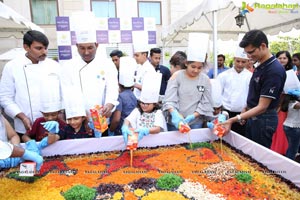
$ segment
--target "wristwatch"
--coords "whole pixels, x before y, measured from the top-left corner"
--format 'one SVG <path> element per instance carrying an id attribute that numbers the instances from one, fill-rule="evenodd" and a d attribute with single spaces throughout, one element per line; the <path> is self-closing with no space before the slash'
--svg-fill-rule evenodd
<path id="1" fill-rule="evenodd" d="M 238 120 L 239 121 L 236 121 L 240 123 L 242 120 L 242 118 L 239 114 L 237 115 L 236 116 Z"/>

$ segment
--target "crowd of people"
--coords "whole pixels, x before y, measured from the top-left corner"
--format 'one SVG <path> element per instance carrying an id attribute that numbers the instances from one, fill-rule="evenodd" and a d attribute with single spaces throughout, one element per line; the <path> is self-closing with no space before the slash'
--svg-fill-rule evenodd
<path id="1" fill-rule="evenodd" d="M 281 51 L 274 55 L 270 52 L 266 35 L 261 30 L 250 30 L 242 39 L 236 51 L 232 68 L 224 66 L 225 56 L 221 54 L 218 57 L 218 75 L 214 77 L 213 70 L 205 71 L 207 64 L 207 54 L 205 45 L 208 41 L 205 34 L 194 34 L 190 39 L 187 52 L 178 51 L 170 58 L 170 68 L 161 65 L 161 48 L 150 48 L 146 45 L 133 45 L 134 57 L 124 56 L 121 50 L 112 51 L 108 59 L 97 54 L 98 43 L 96 41 L 96 35 L 89 31 L 76 31 L 78 56 L 68 61 L 60 63 L 47 58 L 48 38 L 40 31 L 29 31 L 24 35 L 23 44 L 26 54 L 7 63 L 4 68 L 0 84 L 0 104 L 5 114 L 14 120 L 13 128 L 1 113 L 0 117 L 0 135 L 1 143 L 0 168 L 7 168 L 16 166 L 25 160 L 36 161 L 38 171 L 43 161 L 41 150 L 59 140 L 123 135 L 125 143 L 132 132 L 138 133 L 139 140 L 148 135 L 168 131 L 178 131 L 181 124 L 187 124 L 191 129 L 206 128 L 206 121 L 211 121 L 225 110 L 229 115 L 229 119 L 221 123 L 227 134 L 232 130 L 264 146 L 280 153 L 291 159 L 295 159 L 300 146 L 300 52 L 292 55 L 287 51 Z M 98 110 L 109 126 L 101 131 L 94 122 L 93 109 L 98 106 Z M 25 142 L 25 148 L 20 147 L 20 142 Z"/>

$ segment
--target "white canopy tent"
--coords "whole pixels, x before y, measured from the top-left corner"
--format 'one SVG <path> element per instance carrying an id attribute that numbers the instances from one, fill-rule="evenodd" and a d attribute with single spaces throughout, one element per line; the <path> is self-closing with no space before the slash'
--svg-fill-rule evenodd
<path id="1" fill-rule="evenodd" d="M 42 28 L 41 28 L 24 17 L 11 8 L 0 2 L 0 38 L 8 38 L 10 37 L 21 38 L 23 37 L 23 33 L 29 30 L 38 30 L 42 32 L 44 32 Z"/>
<path id="2" fill-rule="evenodd" d="M 299 1 L 291 0 L 284 1 L 280 0 L 267 0 L 261 1 L 249 0 L 245 2 L 254 9 L 253 12 L 246 13 L 245 17 L 244 25 L 240 27 L 237 26 L 235 18 L 240 12 L 242 5 L 242 1 L 234 0 L 203 0 L 201 4 L 197 6 L 192 10 L 181 18 L 163 29 L 162 34 L 163 47 L 168 47 L 180 43 L 186 43 L 188 40 L 188 33 L 195 32 L 209 33 L 213 42 L 214 66 L 217 66 L 217 39 L 228 40 L 232 39 L 237 40 L 239 35 L 247 32 L 252 29 L 259 29 L 270 35 L 276 35 L 281 31 L 285 33 L 293 29 L 291 28 L 300 29 L 300 5 Z M 217 69 L 215 69 L 215 74 L 217 74 Z M 273 7 L 278 7 L 274 9 L 270 9 Z"/>
<path id="3" fill-rule="evenodd" d="M 22 46 L 22 40 L 24 33 L 28 31 L 29 30 L 37 30 L 43 32 L 44 32 L 44 30 L 21 15 L 11 8 L 1 2 L 0 3 L 0 42 L 1 44 L 0 49 L 0 53 L 7 52 L 1 55 L 0 56 L 0 77 L 2 72 L 3 67 L 7 61 L 12 59 L 16 56 L 23 52 L 19 49 L 13 49 Z"/>

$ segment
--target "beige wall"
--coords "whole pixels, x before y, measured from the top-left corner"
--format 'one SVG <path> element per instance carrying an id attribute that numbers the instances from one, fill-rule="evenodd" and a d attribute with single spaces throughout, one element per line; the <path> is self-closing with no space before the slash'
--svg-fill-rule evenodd
<path id="1" fill-rule="evenodd" d="M 194 6 L 199 4 L 203 0 L 142 0 L 145 1 L 161 1 L 162 17 L 162 25 L 157 25 L 157 45 L 160 46 L 162 45 L 161 40 L 161 33 L 162 27 L 164 27 L 175 21 L 184 15 L 187 11 L 191 10 Z M 71 16 L 72 12 L 86 10 L 90 10 L 90 0 L 58 0 L 59 14 L 61 16 Z M 137 0 L 116 0 L 117 6 L 117 17 L 135 17 L 138 15 L 137 10 Z M 30 7 L 30 0 L 5 0 L 2 2 L 12 8 L 27 19 L 31 20 Z M 56 30 L 55 25 L 41 25 L 50 41 L 49 49 L 57 49 Z M 12 48 L 18 47 L 22 47 L 22 40 L 14 38 L 6 38 L 4 42 L 0 39 L 1 44 L 0 49 L 0 54 Z M 186 2 L 189 1 L 189 3 Z"/>

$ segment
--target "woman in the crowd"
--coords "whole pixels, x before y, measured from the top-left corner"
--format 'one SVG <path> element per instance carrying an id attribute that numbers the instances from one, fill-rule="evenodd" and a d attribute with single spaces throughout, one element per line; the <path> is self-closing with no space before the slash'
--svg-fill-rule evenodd
<path id="1" fill-rule="evenodd" d="M 173 74 L 177 71 L 183 69 L 187 68 L 186 67 L 187 55 L 182 51 L 177 51 L 171 58 L 169 62 L 170 64 L 170 68 L 171 74 Z"/>
<path id="2" fill-rule="evenodd" d="M 168 83 L 164 101 L 163 106 L 163 110 L 170 112 L 171 118 L 167 117 L 167 125 L 169 131 L 178 130 L 179 123 L 182 122 L 188 123 L 192 129 L 195 128 L 202 128 L 203 116 L 212 116 L 213 109 L 212 105 L 211 92 L 211 87 L 209 79 L 206 74 L 202 73 L 202 71 L 205 65 L 205 62 L 193 61 L 187 61 L 187 68 L 180 70 L 173 74 Z"/>
<path id="3" fill-rule="evenodd" d="M 296 74 L 300 82 L 300 53 L 296 53 L 294 54 L 293 54 L 292 58 L 292 62 L 294 66 L 294 70 L 296 71 Z"/>
<path id="4" fill-rule="evenodd" d="M 280 98 L 281 99 L 281 103 L 279 104 L 278 111 L 278 123 L 277 128 L 273 136 L 272 142 L 271 149 L 276 152 L 284 155 L 288 146 L 288 142 L 283 128 L 283 124 L 287 116 L 287 112 L 283 112 L 281 108 L 282 102 L 285 97 L 286 93 L 283 93 Z M 276 57 L 285 69 L 287 73 L 287 78 L 288 80 L 289 74 L 288 70 L 293 70 L 292 58 L 289 52 L 287 51 L 278 51 L 280 52 L 276 53 Z M 287 84 L 286 80 L 285 86 Z"/>
<path id="5" fill-rule="evenodd" d="M 278 51 L 280 52 L 276 53 L 276 57 L 278 60 L 286 70 L 286 71 L 292 69 L 293 67 L 292 59 L 291 54 L 287 51 Z"/>

